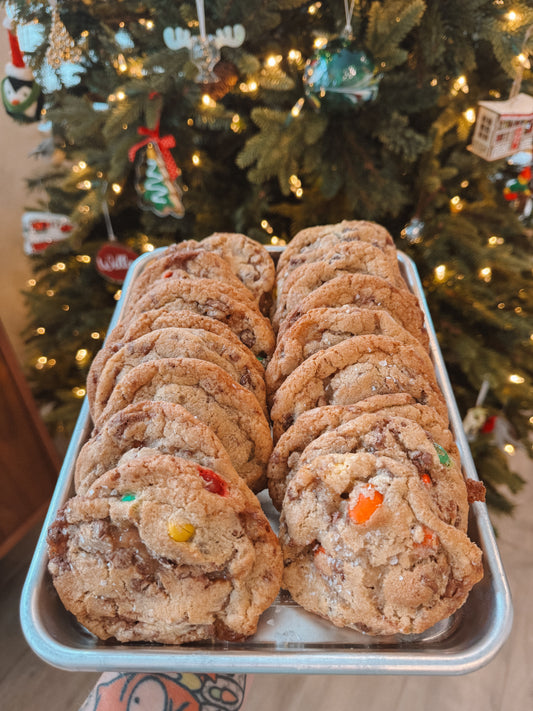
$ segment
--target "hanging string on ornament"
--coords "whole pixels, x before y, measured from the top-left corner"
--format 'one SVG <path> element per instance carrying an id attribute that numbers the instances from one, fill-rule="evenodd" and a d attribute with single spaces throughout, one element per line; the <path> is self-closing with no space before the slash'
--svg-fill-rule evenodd
<path id="1" fill-rule="evenodd" d="M 183 191 L 177 183 L 177 179 L 181 173 L 169 149 L 175 146 L 175 139 L 172 135 L 159 136 L 159 119 L 155 128 L 139 127 L 138 134 L 145 136 L 143 140 L 131 147 L 128 154 L 131 162 L 136 161 L 136 189 L 140 199 L 140 206 L 144 209 L 149 209 L 161 217 L 171 216 L 177 218 L 183 217 L 185 212 L 182 200 Z"/>
<path id="2" fill-rule="evenodd" d="M 189 30 L 178 27 L 166 27 L 163 32 L 163 39 L 168 49 L 177 50 L 185 48 L 189 50 L 191 60 L 195 65 L 198 71 L 195 81 L 199 83 L 211 83 L 219 81 L 220 77 L 214 70 L 221 58 L 220 49 L 224 46 L 237 48 L 243 44 L 245 37 L 245 30 L 242 25 L 226 26 L 222 29 L 217 29 L 215 35 L 208 35 L 206 31 L 204 0 L 196 0 L 196 4 L 199 26 L 199 35 L 192 36 Z"/>
<path id="3" fill-rule="evenodd" d="M 108 204 L 105 195 L 107 188 L 107 182 L 104 182 L 102 190 L 103 194 L 102 205 L 102 212 L 104 219 L 108 240 L 97 252 L 95 262 L 97 272 L 105 279 L 114 284 L 122 284 L 126 277 L 128 270 L 132 263 L 136 260 L 138 255 L 131 249 L 124 245 L 120 244 L 114 232 L 110 217 Z"/>
<path id="4" fill-rule="evenodd" d="M 48 62 L 53 68 L 58 69 L 63 62 L 71 62 L 76 63 L 80 61 L 82 57 L 82 52 L 81 48 L 77 46 L 74 40 L 63 23 L 60 16 L 57 4 L 57 0 L 50 0 L 51 14 L 51 27 L 48 39 L 48 47 L 46 53 L 46 58 Z"/>
<path id="5" fill-rule="evenodd" d="M 463 421 L 463 428 L 468 440 L 471 441 L 475 440 L 479 432 L 481 431 L 487 420 L 487 416 L 488 412 L 487 408 L 483 407 L 483 404 L 488 393 L 490 386 L 488 379 L 483 379 L 474 408 L 469 408 Z"/>

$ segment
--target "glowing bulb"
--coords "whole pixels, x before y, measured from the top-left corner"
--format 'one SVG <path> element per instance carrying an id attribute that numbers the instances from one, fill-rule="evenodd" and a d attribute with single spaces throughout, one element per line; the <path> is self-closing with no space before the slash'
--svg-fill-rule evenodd
<path id="1" fill-rule="evenodd" d="M 315 38 L 313 45 L 315 49 L 319 49 L 323 47 L 327 44 L 327 38 L 322 36 Z"/>
<path id="2" fill-rule="evenodd" d="M 150 243 L 145 243 L 147 244 L 143 245 L 143 252 L 152 252 L 154 249 L 154 245 Z"/>
<path id="3" fill-rule="evenodd" d="M 120 101 L 124 100 L 126 96 L 125 92 L 124 91 L 120 91 L 116 93 L 116 98 Z"/>
<path id="4" fill-rule="evenodd" d="M 196 166 L 200 165 L 200 157 L 198 153 L 194 153 L 191 159 L 193 164 Z"/>
<path id="5" fill-rule="evenodd" d="M 72 391 L 75 397 L 79 398 L 83 398 L 85 396 L 86 392 L 85 388 L 83 387 L 73 387 Z"/>
<path id="6" fill-rule="evenodd" d="M 145 23 L 146 28 L 152 30 L 154 26 L 154 22 L 151 20 L 147 20 Z"/>
<path id="7" fill-rule="evenodd" d="M 48 359 L 46 358 L 48 357 L 42 356 L 37 359 L 37 361 L 38 363 L 43 365 L 47 363 Z"/>
<path id="8" fill-rule="evenodd" d="M 510 455 L 513 455 L 515 452 L 515 448 L 512 444 L 508 443 L 503 448 L 506 453 Z"/>
<path id="9" fill-rule="evenodd" d="M 507 13 L 507 19 L 512 22 L 516 20 L 518 16 L 516 12 L 512 10 Z"/>
<path id="10" fill-rule="evenodd" d="M 39 327 L 36 329 L 36 333 L 40 335 L 43 335 L 46 331 L 47 330 L 43 327 Z"/>
<path id="11" fill-rule="evenodd" d="M 81 263 L 84 263 L 89 264 L 91 261 L 91 257 L 88 255 L 77 255 L 76 258 L 77 261 Z"/>
<path id="12" fill-rule="evenodd" d="M 258 86 L 256 82 L 255 81 L 251 81 L 248 85 L 249 92 L 250 91 L 256 91 Z"/>
<path id="13" fill-rule="evenodd" d="M 81 362 L 87 357 L 88 353 L 87 349 L 82 349 L 78 350 L 75 357 L 76 361 Z"/>
<path id="14" fill-rule="evenodd" d="M 87 168 L 87 164 L 85 161 L 81 160 L 78 162 L 78 166 L 80 170 L 83 170 Z"/>
<path id="15" fill-rule="evenodd" d="M 446 266 L 442 264 L 438 266 L 434 269 L 435 277 L 438 281 L 443 281 L 446 277 Z"/>
<path id="16" fill-rule="evenodd" d="M 55 295 L 55 291 L 51 289 L 49 289 L 45 292 L 48 297 L 53 297 Z"/>
<path id="17" fill-rule="evenodd" d="M 291 49 L 288 54 L 288 57 L 289 61 L 294 62 L 298 62 L 301 60 L 302 56 L 300 51 L 295 49 Z"/>
<path id="18" fill-rule="evenodd" d="M 114 299 L 118 302 L 121 296 L 122 291 L 120 289 L 116 291 L 114 295 Z"/>
<path id="19" fill-rule="evenodd" d="M 518 374 L 511 374 L 509 377 L 509 381 L 514 384 L 521 384 L 525 382 L 525 378 L 521 376 Z"/>
<path id="20" fill-rule="evenodd" d="M 212 108 L 216 106 L 216 102 L 207 94 L 202 95 L 202 101 L 203 105 L 207 107 Z"/>
<path id="21" fill-rule="evenodd" d="M 317 2 L 309 6 L 308 11 L 309 14 L 313 15 L 317 13 L 321 6 L 321 2 Z"/>
<path id="22" fill-rule="evenodd" d="M 490 267 L 485 267 L 479 270 L 479 277 L 482 279 L 487 283 L 491 281 L 492 275 L 492 271 Z"/>
<path id="23" fill-rule="evenodd" d="M 266 230 L 269 225 L 269 224 L 266 220 L 262 220 L 261 223 L 261 227 Z"/>
<path id="24" fill-rule="evenodd" d="M 122 190 L 122 189 L 121 185 L 117 183 L 113 183 L 111 187 L 112 187 L 113 192 L 116 194 L 120 194 Z"/>
<path id="25" fill-rule="evenodd" d="M 94 340 L 99 340 L 100 338 L 100 333 L 95 331 L 91 333 L 91 338 Z"/>
<path id="26" fill-rule="evenodd" d="M 465 113 L 464 111 L 464 115 L 467 121 L 472 124 L 475 123 L 476 117 L 476 113 L 474 109 L 473 108 L 469 108 Z"/>
<path id="27" fill-rule="evenodd" d="M 266 62 L 266 66 L 273 68 L 273 67 L 277 66 L 277 65 L 281 59 L 282 58 L 278 55 L 271 55 L 267 58 Z"/>
<path id="28" fill-rule="evenodd" d="M 304 104 L 304 99 L 300 98 L 294 105 L 291 110 L 291 114 L 294 118 L 299 116 L 301 111 Z"/>
<path id="29" fill-rule="evenodd" d="M 28 286 L 30 287 L 34 287 L 36 284 L 36 280 L 34 279 L 29 279 L 27 283 Z"/>

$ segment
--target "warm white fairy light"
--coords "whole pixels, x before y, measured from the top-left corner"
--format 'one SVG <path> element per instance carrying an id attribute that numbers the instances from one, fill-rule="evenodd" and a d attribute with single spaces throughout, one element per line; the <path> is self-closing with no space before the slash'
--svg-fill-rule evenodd
<path id="1" fill-rule="evenodd" d="M 151 243 L 147 242 L 147 243 L 143 245 L 143 252 L 152 252 L 154 249 L 154 245 Z"/>
<path id="2" fill-rule="evenodd" d="M 91 189 L 93 183 L 89 180 L 84 180 L 77 183 L 76 187 L 81 190 L 87 190 Z"/>
<path id="3" fill-rule="evenodd" d="M 88 350 L 83 348 L 78 350 L 75 356 L 76 361 L 81 362 L 82 362 L 87 358 L 88 354 Z"/>
<path id="4" fill-rule="evenodd" d="M 70 310 L 70 306 L 67 304 L 63 304 L 62 306 L 62 310 L 66 312 L 68 312 Z"/>
<path id="5" fill-rule="evenodd" d="M 302 55 L 300 51 L 296 49 L 291 49 L 288 54 L 288 57 L 289 61 L 294 62 L 300 62 L 302 58 Z"/>
<path id="6" fill-rule="evenodd" d="M 261 222 L 261 226 L 267 233 L 272 235 L 273 233 L 273 228 L 270 224 L 265 218 Z"/>
<path id="7" fill-rule="evenodd" d="M 111 187 L 114 193 L 118 195 L 119 194 L 122 192 L 122 187 L 121 185 L 117 183 L 113 183 Z"/>
<path id="8" fill-rule="evenodd" d="M 48 360 L 46 356 L 40 356 L 37 360 L 38 363 L 42 365 L 46 364 Z"/>
<path id="9" fill-rule="evenodd" d="M 75 397 L 79 398 L 83 398 L 84 397 L 86 393 L 86 389 L 83 387 L 77 386 L 71 389 Z"/>
<path id="10" fill-rule="evenodd" d="M 123 101 L 126 97 L 126 95 L 124 91 L 118 91 L 116 94 L 116 99 L 120 101 Z"/>
<path id="11" fill-rule="evenodd" d="M 196 166 L 200 165 L 201 159 L 200 161 L 200 156 L 198 153 L 194 153 L 191 158 L 193 164 Z"/>
<path id="12" fill-rule="evenodd" d="M 55 295 L 55 291 L 51 289 L 49 289 L 45 292 L 48 297 L 53 297 Z"/>
<path id="13" fill-rule="evenodd" d="M 464 115 L 467 121 L 472 124 L 475 123 L 476 119 L 476 114 L 475 109 L 471 108 L 464 112 Z"/>
<path id="14" fill-rule="evenodd" d="M 522 384 L 526 381 L 524 377 L 519 375 L 520 374 L 511 374 L 509 377 L 509 381 L 514 384 Z"/>
<path id="15" fill-rule="evenodd" d="M 318 36 L 320 37 L 315 38 L 313 45 L 315 49 L 319 49 L 323 47 L 327 44 L 327 38 L 323 36 Z"/>
<path id="16" fill-rule="evenodd" d="M 508 12 L 506 16 L 509 21 L 513 22 L 517 20 L 518 18 L 518 14 L 513 10 L 512 10 Z"/>
<path id="17" fill-rule="evenodd" d="M 123 291 L 119 289 L 114 293 L 113 298 L 117 301 L 120 299 L 122 292 Z M 151 250 L 146 250 L 149 251 Z"/>
<path id="18" fill-rule="evenodd" d="M 36 329 L 36 333 L 39 335 L 41 335 L 45 334 L 46 330 L 45 327 L 39 327 Z"/>
<path id="19" fill-rule="evenodd" d="M 207 108 L 213 108 L 216 106 L 216 102 L 207 94 L 203 94 L 202 97 L 202 104 Z"/>
<path id="20" fill-rule="evenodd" d="M 91 338 L 94 340 L 98 340 L 101 338 L 101 334 L 98 332 L 95 331 L 91 333 Z"/>
<path id="21" fill-rule="evenodd" d="M 464 207 L 464 202 L 461 198 L 461 197 L 457 195 L 453 197 L 452 197 L 450 201 L 450 208 L 452 212 L 460 212 Z"/>
<path id="22" fill-rule="evenodd" d="M 77 255 L 75 260 L 81 263 L 89 264 L 91 261 L 91 257 L 88 255 Z"/>
<path id="23" fill-rule="evenodd" d="M 515 452 L 515 448 L 512 444 L 508 443 L 506 444 L 505 444 L 503 448 L 506 453 L 510 455 L 513 455 Z"/>
<path id="24" fill-rule="evenodd" d="M 128 67 L 127 63 L 123 54 L 119 54 L 117 58 L 118 67 L 119 71 L 123 72 L 127 72 Z"/>
<path id="25" fill-rule="evenodd" d="M 484 267 L 479 270 L 479 276 L 481 279 L 487 283 L 491 281 L 492 277 L 492 271 L 491 267 Z"/>
<path id="26" fill-rule="evenodd" d="M 66 269 L 66 264 L 63 262 L 57 262 L 56 264 L 52 265 L 51 269 L 55 272 L 61 271 L 65 271 Z"/>
<path id="27" fill-rule="evenodd" d="M 493 235 L 489 237 L 488 242 L 489 246 L 495 246 L 503 244 L 505 240 L 504 239 L 503 237 L 495 236 L 497 235 Z"/>
<path id="28" fill-rule="evenodd" d="M 31 288 L 33 288 L 36 284 L 37 283 L 35 279 L 32 278 L 27 281 L 27 286 Z"/>
<path id="29" fill-rule="evenodd" d="M 442 264 L 435 267 L 434 271 L 435 277 L 438 281 L 443 282 L 446 277 L 446 265 Z"/>
<path id="30" fill-rule="evenodd" d="M 265 61 L 265 65 L 270 68 L 273 68 L 277 66 L 281 62 L 282 58 L 282 56 L 278 54 L 279 55 L 269 55 Z"/>
<path id="31" fill-rule="evenodd" d="M 315 15 L 318 11 L 320 8 L 322 4 L 321 2 L 316 2 L 314 3 L 308 7 L 308 13 L 311 15 Z"/>
<path id="32" fill-rule="evenodd" d="M 295 118 L 299 116 L 303 107 L 304 103 L 304 99 L 300 98 L 294 105 L 291 110 L 291 115 Z"/>

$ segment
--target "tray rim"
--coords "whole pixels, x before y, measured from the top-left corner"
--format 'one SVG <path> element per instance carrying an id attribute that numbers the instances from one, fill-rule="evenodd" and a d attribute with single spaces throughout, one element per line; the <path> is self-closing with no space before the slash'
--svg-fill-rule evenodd
<path id="1" fill-rule="evenodd" d="M 477 527 L 486 565 L 490 569 L 494 596 L 493 622 L 485 634 L 476 643 L 457 652 L 433 652 L 415 653 L 405 648 L 386 651 L 376 649 L 367 651 L 342 649 L 334 650 L 322 648 L 302 650 L 277 648 L 264 651 L 257 649 L 203 649 L 196 651 L 190 647 L 144 647 L 140 650 L 129 646 L 84 648 L 75 650 L 53 638 L 42 622 L 39 612 L 38 592 L 46 573 L 46 532 L 61 504 L 68 495 L 74 458 L 84 438 L 89 416 L 88 400 L 85 396 L 24 584 L 20 600 L 20 620 L 23 633 L 30 647 L 44 661 L 60 669 L 76 671 L 195 671 L 256 673 L 333 674 L 457 675 L 470 673 L 484 666 L 494 658 L 505 642 L 512 628 L 513 608 L 509 586 L 485 503 L 475 502 L 471 508 Z M 448 405 L 450 421 L 465 470 L 470 478 L 478 478 L 422 286 L 414 261 L 398 249 L 398 259 L 423 310 L 437 377 Z M 164 247 L 140 256 L 130 267 L 122 288 L 122 294 L 111 319 L 108 332 L 118 323 L 125 304 L 130 283 L 147 262 L 156 257 Z M 270 253 L 279 253 L 284 248 L 270 248 Z"/>

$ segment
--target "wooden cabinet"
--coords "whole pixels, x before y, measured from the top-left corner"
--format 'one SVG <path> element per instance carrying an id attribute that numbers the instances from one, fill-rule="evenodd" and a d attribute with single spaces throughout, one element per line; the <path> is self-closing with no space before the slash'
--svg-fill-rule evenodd
<path id="1" fill-rule="evenodd" d="M 60 466 L 58 454 L 41 419 L 30 391 L 4 328 L 0 321 L 0 558 L 44 515 L 56 481 Z"/>

